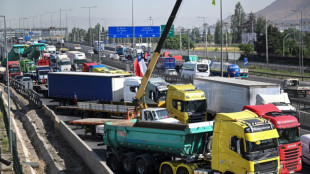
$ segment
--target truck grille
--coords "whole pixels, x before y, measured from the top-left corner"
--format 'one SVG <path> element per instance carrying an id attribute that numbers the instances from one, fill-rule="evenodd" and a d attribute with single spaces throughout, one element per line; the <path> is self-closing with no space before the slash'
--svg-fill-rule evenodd
<path id="1" fill-rule="evenodd" d="M 284 159 L 287 160 L 297 159 L 299 156 L 299 148 L 293 148 L 295 149 L 284 150 Z"/>
<path id="2" fill-rule="evenodd" d="M 188 121 L 190 123 L 201 122 L 205 121 L 205 115 L 200 113 L 195 114 L 195 113 L 191 115 L 190 114 Z"/>
<path id="3" fill-rule="evenodd" d="M 286 165 L 283 167 L 287 168 L 288 171 L 291 171 L 296 170 L 299 162 L 298 160 L 294 161 L 290 161 L 284 164 Z"/>
<path id="4" fill-rule="evenodd" d="M 254 165 L 255 173 L 260 173 L 260 174 L 264 173 L 268 173 L 277 171 L 278 163 L 277 159 L 272 161 L 261 163 L 259 163 Z"/>

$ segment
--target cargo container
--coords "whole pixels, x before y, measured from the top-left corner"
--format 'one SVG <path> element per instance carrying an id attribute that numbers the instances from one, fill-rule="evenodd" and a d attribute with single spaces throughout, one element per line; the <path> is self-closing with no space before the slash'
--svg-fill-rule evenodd
<path id="1" fill-rule="evenodd" d="M 50 98 L 54 98 L 62 102 L 73 102 L 74 96 L 80 101 L 92 101 L 96 100 L 103 101 L 111 101 L 118 102 L 123 99 L 123 85 L 125 77 L 128 77 L 129 75 L 110 74 L 102 73 L 79 72 L 53 72 L 49 74 L 48 83 L 48 95 Z"/>
<path id="2" fill-rule="evenodd" d="M 156 68 L 163 69 L 175 69 L 175 58 L 171 57 L 160 57 L 159 56 L 158 61 L 156 65 Z"/>
<path id="3" fill-rule="evenodd" d="M 83 70 L 81 71 L 85 72 L 89 72 L 89 69 L 91 65 L 97 65 L 97 63 L 83 63 Z"/>
<path id="4" fill-rule="evenodd" d="M 182 58 L 185 62 L 189 61 L 196 62 L 198 61 L 198 56 L 196 55 L 188 55 L 190 56 L 183 55 Z"/>
<path id="5" fill-rule="evenodd" d="M 194 79 L 194 86 L 204 92 L 206 96 L 207 100 L 207 107 L 208 119 L 212 119 L 216 113 L 223 112 L 227 113 L 241 111 L 244 105 L 256 105 L 256 94 L 280 94 L 280 86 L 277 84 L 245 80 L 231 78 L 217 77 L 199 77 Z"/>

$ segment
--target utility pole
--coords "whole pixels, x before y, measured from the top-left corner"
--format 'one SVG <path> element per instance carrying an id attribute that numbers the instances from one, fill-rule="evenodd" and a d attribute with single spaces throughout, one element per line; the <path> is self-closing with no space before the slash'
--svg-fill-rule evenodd
<path id="1" fill-rule="evenodd" d="M 300 23 L 301 23 L 300 27 L 301 25 L 300 29 L 301 43 L 301 64 L 302 78 L 304 75 L 303 60 L 303 39 L 302 30 L 303 26 L 302 21 L 303 17 L 302 19 L 302 10 L 301 13 L 301 20 Z M 302 79 L 303 81 L 303 78 Z"/>
<path id="2" fill-rule="evenodd" d="M 132 48 L 135 48 L 135 34 L 134 19 L 134 4 L 133 0 L 132 1 L 132 25 L 133 35 Z"/>
<path id="3" fill-rule="evenodd" d="M 189 33 L 189 29 L 188 28 L 187 33 L 188 47 L 188 56 L 190 56 L 190 39 L 189 35 L 190 37 Z"/>
<path id="4" fill-rule="evenodd" d="M 266 29 L 265 27 L 266 31 L 266 60 L 267 68 L 269 66 L 269 62 L 268 47 L 268 22 L 266 17 Z"/>
<path id="5" fill-rule="evenodd" d="M 89 37 L 90 45 L 90 50 L 92 47 L 92 40 L 91 27 L 91 23 L 90 14 L 90 10 L 91 8 L 95 8 L 98 6 L 92 6 L 90 7 L 80 7 L 83 8 L 88 8 L 89 10 L 89 24 L 90 38 Z"/>
<path id="6" fill-rule="evenodd" d="M 72 9 L 68 9 L 70 10 L 62 10 L 66 12 L 66 40 L 68 44 L 68 26 L 67 13 L 68 11 L 72 11 Z"/>
<path id="7" fill-rule="evenodd" d="M 223 77 L 223 26 L 222 11 L 222 0 L 220 2 L 220 11 L 221 15 L 220 13 L 221 19 L 221 77 Z"/>

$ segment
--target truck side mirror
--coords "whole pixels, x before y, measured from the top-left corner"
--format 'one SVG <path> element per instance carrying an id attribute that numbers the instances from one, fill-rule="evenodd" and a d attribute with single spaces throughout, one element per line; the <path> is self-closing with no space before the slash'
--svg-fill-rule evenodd
<path id="1" fill-rule="evenodd" d="M 154 93 L 155 92 L 151 91 L 149 93 L 149 98 L 152 100 L 154 100 Z"/>

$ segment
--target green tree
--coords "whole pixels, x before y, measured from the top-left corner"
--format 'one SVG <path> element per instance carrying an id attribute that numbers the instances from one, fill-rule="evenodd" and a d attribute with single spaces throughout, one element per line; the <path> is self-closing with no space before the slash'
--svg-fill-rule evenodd
<path id="1" fill-rule="evenodd" d="M 255 33 L 256 31 L 257 36 L 262 35 L 266 33 L 266 19 L 263 17 L 262 16 L 258 16 L 256 20 L 255 29 Z"/>
<path id="2" fill-rule="evenodd" d="M 239 48 L 242 52 L 243 50 L 243 53 L 248 54 L 252 51 L 253 45 L 249 43 L 243 44 L 242 42 L 240 45 L 239 43 Z"/>
<path id="3" fill-rule="evenodd" d="M 221 42 L 221 22 L 218 20 L 217 19 L 215 30 L 214 36 L 214 40 L 215 44 L 220 44 Z"/>
<path id="4" fill-rule="evenodd" d="M 281 55 L 282 53 L 282 38 L 283 38 L 282 34 L 278 29 L 278 28 L 271 25 L 269 25 L 267 31 L 268 29 L 268 52 L 272 54 L 276 54 Z M 257 36 L 257 41 L 255 44 L 255 50 L 260 54 L 264 54 L 266 51 L 266 35 L 264 34 Z"/>
<path id="5" fill-rule="evenodd" d="M 170 49 L 179 49 L 180 47 L 180 35 L 175 35 L 174 37 L 168 38 L 166 39 L 165 44 L 165 48 Z M 188 38 L 186 33 L 186 35 L 184 34 L 185 35 L 181 35 L 182 49 L 185 50 L 187 49 Z M 190 48 L 193 48 L 194 47 L 194 43 L 191 39 L 190 44 Z"/>
<path id="6" fill-rule="evenodd" d="M 255 28 L 256 18 L 255 14 L 251 12 L 252 13 L 249 13 L 248 17 L 245 24 L 245 31 L 246 33 L 250 33 L 255 32 Z"/>
<path id="7" fill-rule="evenodd" d="M 212 36 L 211 34 L 211 30 L 209 26 L 208 28 L 208 34 L 207 35 L 208 43 L 214 42 L 213 34 Z"/>
<path id="8" fill-rule="evenodd" d="M 236 33 L 232 35 L 234 36 L 233 41 L 234 39 L 236 43 L 241 43 L 242 39 L 242 33 L 244 33 L 244 29 L 243 25 L 246 21 L 246 15 L 244 11 L 240 2 L 238 2 L 235 7 L 235 11 L 233 15 L 231 17 L 231 27 L 232 33 Z"/>
<path id="9" fill-rule="evenodd" d="M 305 48 L 305 55 L 310 56 L 310 32 L 308 32 L 306 33 Z"/>

